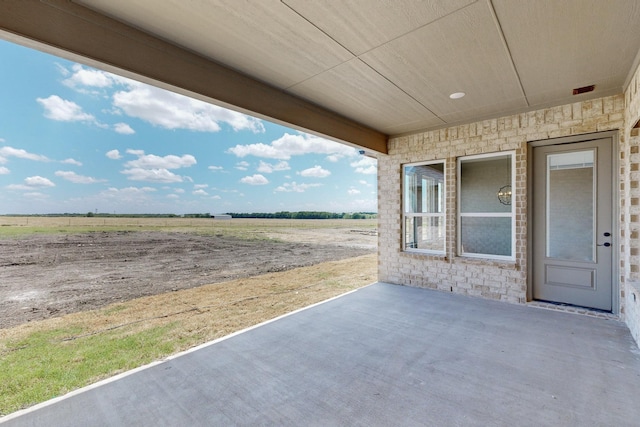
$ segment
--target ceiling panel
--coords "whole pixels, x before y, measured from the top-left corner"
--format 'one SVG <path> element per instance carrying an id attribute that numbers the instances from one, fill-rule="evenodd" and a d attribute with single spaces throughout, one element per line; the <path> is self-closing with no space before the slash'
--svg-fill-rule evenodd
<path id="1" fill-rule="evenodd" d="M 288 87 L 354 57 L 349 52 L 278 0 L 217 0 L 213 1 L 203 0 L 184 1 L 180 0 L 145 1 L 119 0 L 77 0 L 76 2 L 86 6 L 159 37 L 278 87 Z"/>
<path id="2" fill-rule="evenodd" d="M 489 6 L 483 1 L 467 7 L 409 34 L 362 55 L 362 59 L 441 118 L 455 116 L 456 120 L 469 119 L 479 110 L 483 115 L 506 110 L 507 106 L 523 108 L 527 105 L 509 55 Z M 454 92 L 466 92 L 466 97 L 452 101 L 448 96 Z"/>
<path id="3" fill-rule="evenodd" d="M 406 133 L 519 112 L 622 92 L 626 80 L 637 63 L 640 46 L 640 1 L 636 0 L 342 0 L 338 1 L 286 0 L 73 0 L 93 9 L 266 83 L 281 93 L 292 94 L 309 102 L 310 108 L 320 106 L 387 134 Z M 596 83 L 596 92 L 572 97 L 571 89 Z M 448 95 L 460 91 L 467 93 L 463 99 L 451 100 Z M 262 115 L 269 116 L 269 111 L 257 111 Z"/>
<path id="4" fill-rule="evenodd" d="M 408 123 L 420 122 L 425 126 L 436 126 L 444 123 L 436 117 L 422 105 L 409 96 L 358 59 L 354 59 L 293 87 L 289 91 L 306 99 L 310 99 L 330 109 L 366 125 L 374 126 L 384 132 L 387 129 L 400 127 L 404 129 Z"/>
<path id="5" fill-rule="evenodd" d="M 292 8 L 353 53 L 359 55 L 371 49 L 379 46 L 447 15 L 476 1 L 477 0 L 450 0 L 446 1 L 428 0 L 383 1 L 377 0 L 350 0 L 328 1 L 290 0 L 282 1 Z"/>
<path id="6" fill-rule="evenodd" d="M 636 0 L 616 0 L 542 1 L 520 2 L 516 8 L 512 0 L 492 0 L 499 19 L 527 97 L 532 105 L 545 104 L 552 102 L 572 102 L 572 89 L 593 84 L 603 95 L 612 91 L 619 93 L 636 56 L 640 43 L 640 3 Z"/>

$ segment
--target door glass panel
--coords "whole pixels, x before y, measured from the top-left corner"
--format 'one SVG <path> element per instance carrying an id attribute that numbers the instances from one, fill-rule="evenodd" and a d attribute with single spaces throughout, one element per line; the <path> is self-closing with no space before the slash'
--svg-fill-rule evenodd
<path id="1" fill-rule="evenodd" d="M 550 154 L 547 158 L 547 198 L 546 202 L 547 216 L 546 257 L 552 258 L 581 261 L 594 261 L 594 240 L 595 236 L 594 205 L 595 195 L 594 150 L 557 154 Z"/>

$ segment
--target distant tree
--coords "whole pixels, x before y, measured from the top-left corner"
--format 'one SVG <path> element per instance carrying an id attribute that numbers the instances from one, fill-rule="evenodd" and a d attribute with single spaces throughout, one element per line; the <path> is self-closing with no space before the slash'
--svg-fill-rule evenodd
<path id="1" fill-rule="evenodd" d="M 89 211 L 86 216 L 89 217 L 94 217 L 94 213 L 90 211 Z"/>

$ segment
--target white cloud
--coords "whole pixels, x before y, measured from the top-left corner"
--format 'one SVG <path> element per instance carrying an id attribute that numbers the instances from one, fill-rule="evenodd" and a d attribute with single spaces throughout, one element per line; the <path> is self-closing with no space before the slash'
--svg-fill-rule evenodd
<path id="1" fill-rule="evenodd" d="M 329 170 L 324 169 L 320 166 L 319 165 L 315 165 L 314 167 L 306 169 L 300 172 L 299 171 L 299 175 L 306 177 L 324 178 L 332 174 Z"/>
<path id="2" fill-rule="evenodd" d="M 10 173 L 10 170 L 8 168 L 4 167 L 0 167 L 0 175 L 5 175 Z"/>
<path id="3" fill-rule="evenodd" d="M 78 121 L 90 122 L 98 124 L 94 116 L 83 111 L 79 105 L 72 101 L 65 100 L 56 95 L 52 95 L 47 98 L 37 98 L 37 102 L 43 106 L 45 110 L 45 117 L 53 120 L 69 122 Z"/>
<path id="4" fill-rule="evenodd" d="M 310 188 L 319 187 L 323 184 L 315 183 L 309 183 L 297 184 L 295 181 L 290 183 L 286 183 L 280 186 L 275 189 L 276 192 L 296 192 L 300 193 L 304 192 Z"/>
<path id="5" fill-rule="evenodd" d="M 237 145 L 228 149 L 228 152 L 234 154 L 238 157 L 244 157 L 250 155 L 258 157 L 285 160 L 289 160 L 292 156 L 308 154 L 325 154 L 331 156 L 336 160 L 342 157 L 355 155 L 358 152 L 353 148 L 337 142 L 307 134 L 302 133 L 293 135 L 286 133 L 280 138 L 273 141 L 269 144 L 260 143 L 245 145 Z"/>
<path id="6" fill-rule="evenodd" d="M 282 171 L 291 169 L 287 161 L 281 161 L 277 163 L 273 164 L 265 162 L 261 160 L 257 169 L 258 172 L 265 173 L 271 173 L 275 171 Z"/>
<path id="7" fill-rule="evenodd" d="M 204 196 L 207 196 L 208 194 L 205 190 L 201 189 L 199 189 L 194 191 L 191 193 L 194 195 Z"/>
<path id="8" fill-rule="evenodd" d="M 372 158 L 364 157 L 356 161 L 350 163 L 351 166 L 355 168 L 355 173 L 368 174 L 377 174 L 377 160 Z"/>
<path id="9" fill-rule="evenodd" d="M 361 191 L 352 187 L 347 191 L 349 195 L 353 195 L 360 194 L 361 192 Z"/>
<path id="10" fill-rule="evenodd" d="M 60 163 L 67 164 L 78 166 L 82 166 L 82 163 L 72 158 L 69 158 L 62 161 Z"/>
<path id="11" fill-rule="evenodd" d="M 266 131 L 261 120 L 253 117 L 139 82 L 103 71 L 76 64 L 70 70 L 62 66 L 57 66 L 65 77 L 63 84 L 79 92 L 97 95 L 108 95 L 106 89 L 115 88 L 112 98 L 114 109 L 109 113 L 117 115 L 126 114 L 131 117 L 139 118 L 154 125 L 168 129 L 184 129 L 205 132 L 219 132 L 221 123 L 227 124 L 237 131 L 244 130 L 249 130 L 255 133 L 261 133 Z M 127 134 L 134 133 L 131 127 L 122 123 L 114 125 L 115 132 Z"/>
<path id="12" fill-rule="evenodd" d="M 12 190 L 25 190 L 30 191 L 36 188 L 53 187 L 56 185 L 53 182 L 46 178 L 39 176 L 26 177 L 23 184 L 15 184 L 7 185 L 5 188 Z"/>
<path id="13" fill-rule="evenodd" d="M 235 168 L 239 170 L 246 171 L 250 165 L 248 162 L 244 161 L 243 161 L 236 164 Z"/>
<path id="14" fill-rule="evenodd" d="M 165 197 L 169 198 L 174 199 L 179 199 L 179 196 L 175 194 L 170 194 Z"/>
<path id="15" fill-rule="evenodd" d="M 162 157 L 151 154 L 144 154 L 144 151 L 140 150 L 127 150 L 127 153 L 133 154 L 138 156 L 137 160 L 128 161 L 125 165 L 128 168 L 139 168 L 150 169 L 154 168 L 159 169 L 175 169 L 185 167 L 189 167 L 197 163 L 197 162 L 194 156 L 187 154 L 182 156 L 170 155 Z"/>
<path id="16" fill-rule="evenodd" d="M 217 195 L 210 197 L 215 200 L 220 200 L 221 198 L 221 196 Z"/>
<path id="17" fill-rule="evenodd" d="M 257 174 L 255 174 L 251 176 L 247 176 L 241 179 L 240 182 L 243 183 L 251 185 L 264 185 L 269 183 L 269 182 L 263 175 Z"/>
<path id="18" fill-rule="evenodd" d="M 125 163 L 125 170 L 120 172 L 128 176 L 129 180 L 167 183 L 188 181 L 192 182 L 191 178 L 187 176 L 180 176 L 170 171 L 170 169 L 176 169 L 185 167 L 189 167 L 197 163 L 194 156 L 187 154 L 182 156 L 168 155 L 163 157 L 151 154 L 147 154 L 142 150 L 127 149 L 127 153 L 138 156 L 138 159 L 129 161 Z"/>
<path id="19" fill-rule="evenodd" d="M 194 187 L 194 189 L 200 189 L 207 188 L 210 186 L 207 184 L 195 184 Z"/>
<path id="20" fill-rule="evenodd" d="M 135 130 L 132 129 L 128 124 L 120 122 L 113 125 L 114 131 L 120 134 L 128 135 L 135 134 Z"/>
<path id="21" fill-rule="evenodd" d="M 29 177 L 24 180 L 25 184 L 32 187 L 54 187 L 55 185 L 53 182 L 46 178 L 39 176 L 31 176 L 33 177 Z"/>
<path id="22" fill-rule="evenodd" d="M 185 192 L 185 190 L 183 189 L 175 189 L 174 192 L 180 194 L 186 193 Z"/>
<path id="23" fill-rule="evenodd" d="M 122 156 L 117 149 L 115 149 L 107 152 L 105 155 L 110 159 L 116 160 L 122 158 Z"/>
<path id="24" fill-rule="evenodd" d="M 41 161 L 45 162 L 50 160 L 46 156 L 30 153 L 22 149 L 19 149 L 8 146 L 3 146 L 5 147 L 0 147 L 0 164 L 6 163 L 8 157 L 13 157 L 31 160 L 36 161 Z"/>
<path id="25" fill-rule="evenodd" d="M 246 115 L 201 101 L 138 82 L 127 81 L 126 88 L 113 94 L 113 105 L 128 115 L 138 118 L 160 127 L 168 129 L 183 129 L 204 132 L 218 132 L 221 128 L 219 123 L 226 123 L 235 130 L 249 130 L 255 133 L 264 132 L 264 126 L 260 120 Z"/>
<path id="26" fill-rule="evenodd" d="M 106 182 L 106 180 L 98 179 L 91 177 L 79 175 L 72 171 L 55 171 L 55 175 L 60 177 L 73 183 L 80 184 L 91 184 L 95 183 Z"/>
<path id="27" fill-rule="evenodd" d="M 221 171 L 225 168 L 221 166 L 216 166 L 212 165 L 208 167 L 209 170 L 214 171 Z"/>
<path id="28" fill-rule="evenodd" d="M 122 174 L 128 175 L 128 180 L 154 182 L 167 183 L 174 182 L 183 182 L 183 177 L 175 174 L 166 169 L 154 169 L 132 168 L 121 171 Z"/>
<path id="29" fill-rule="evenodd" d="M 74 64 L 72 67 L 72 75 L 63 81 L 63 84 L 69 87 L 76 89 L 82 86 L 101 88 L 112 86 L 114 82 L 114 78 L 112 74 L 102 71 L 85 67 L 79 64 Z M 64 75 L 69 75 L 69 70 L 59 65 L 59 68 Z"/>

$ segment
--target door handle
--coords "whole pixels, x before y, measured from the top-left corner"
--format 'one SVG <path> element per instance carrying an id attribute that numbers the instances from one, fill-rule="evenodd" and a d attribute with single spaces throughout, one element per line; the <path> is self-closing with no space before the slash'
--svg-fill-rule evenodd
<path id="1" fill-rule="evenodd" d="M 597 244 L 597 246 L 600 246 L 609 247 L 612 245 L 608 242 L 603 243 L 605 244 Z"/>

